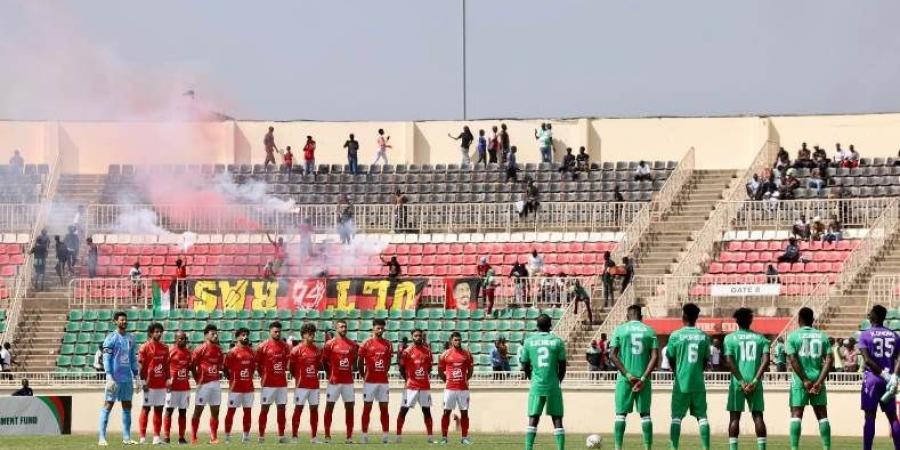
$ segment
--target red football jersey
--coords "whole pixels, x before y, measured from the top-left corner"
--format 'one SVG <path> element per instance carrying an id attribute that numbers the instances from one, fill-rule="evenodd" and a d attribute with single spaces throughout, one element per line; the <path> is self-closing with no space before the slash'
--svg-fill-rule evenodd
<path id="1" fill-rule="evenodd" d="M 369 383 L 388 383 L 388 373 L 392 357 L 392 344 L 384 338 L 378 338 L 372 337 L 363 342 L 359 349 L 359 357 L 364 360 L 365 368 L 365 381 Z"/>
<path id="2" fill-rule="evenodd" d="M 224 356 L 220 346 L 216 344 L 212 344 L 205 342 L 193 350 L 192 361 L 196 371 L 195 378 L 198 385 L 210 382 L 215 382 L 220 380 L 220 372 L 223 366 L 224 360 Z"/>
<path id="3" fill-rule="evenodd" d="M 322 365 L 322 355 L 320 349 L 315 344 L 309 345 L 301 343 L 293 348 L 290 354 L 290 369 L 297 388 L 318 389 L 319 385 L 318 372 Z"/>
<path id="4" fill-rule="evenodd" d="M 169 375 L 169 355 L 168 348 L 164 343 L 149 340 L 141 346 L 138 356 L 140 367 L 140 376 L 146 383 L 148 388 L 153 389 L 165 389 Z"/>
<path id="5" fill-rule="evenodd" d="M 404 369 L 407 377 L 406 384 L 407 389 L 416 390 L 430 390 L 430 374 L 433 366 L 432 353 L 429 347 L 425 345 L 420 346 L 416 345 L 412 345 L 403 351 L 400 363 Z"/>
<path id="6" fill-rule="evenodd" d="M 352 364 L 357 359 L 358 351 L 358 345 L 349 339 L 336 336 L 324 345 L 322 353 L 323 361 L 327 362 L 329 374 L 329 383 L 334 384 L 348 384 L 353 383 L 353 369 Z"/>
<path id="7" fill-rule="evenodd" d="M 253 376 L 256 366 L 255 354 L 250 347 L 236 346 L 225 355 L 224 366 L 227 370 L 229 375 L 229 388 L 231 392 L 242 393 L 253 392 L 255 389 L 253 381 Z"/>
<path id="8" fill-rule="evenodd" d="M 438 370 L 446 376 L 446 390 L 468 390 L 468 374 L 474 363 L 473 358 L 470 352 L 464 349 L 456 349 L 451 347 L 440 355 L 439 359 Z"/>
<path id="9" fill-rule="evenodd" d="M 192 358 L 190 349 L 186 347 L 182 349 L 176 345 L 171 345 L 169 352 L 169 367 L 172 391 L 185 391 L 190 390 L 190 369 Z"/>
<path id="10" fill-rule="evenodd" d="M 256 365 L 261 377 L 262 387 L 287 387 L 287 382 L 286 378 L 288 361 L 291 348 L 286 342 L 279 340 L 277 341 L 270 338 L 259 345 L 256 351 Z"/>

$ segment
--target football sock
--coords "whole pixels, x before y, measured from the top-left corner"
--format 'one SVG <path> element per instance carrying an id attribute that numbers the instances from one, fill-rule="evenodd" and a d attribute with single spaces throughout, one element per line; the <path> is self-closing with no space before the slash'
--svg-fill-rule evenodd
<path id="1" fill-rule="evenodd" d="M 461 423 L 461 436 L 464 438 L 468 437 L 469 425 L 469 417 L 467 413 L 463 414 L 460 421 Z"/>
<path id="2" fill-rule="evenodd" d="M 430 415 L 426 417 L 425 416 L 424 420 L 426 431 L 426 432 L 429 437 L 433 435 L 433 420 L 431 416 Z"/>
<path id="3" fill-rule="evenodd" d="M 767 438 L 765 437 L 758 437 L 757 440 L 757 446 L 758 450 L 766 450 L 767 442 Z"/>
<path id="4" fill-rule="evenodd" d="M 554 434 L 556 443 L 556 450 L 565 450 L 565 432 L 564 428 L 558 428 L 554 430 Z"/>
<path id="5" fill-rule="evenodd" d="M 871 417 L 866 415 L 864 419 L 863 434 L 863 450 L 872 450 L 874 438 L 875 430 L 875 417 Z"/>
<path id="6" fill-rule="evenodd" d="M 139 435 L 142 439 L 146 438 L 146 432 L 148 425 L 148 410 L 145 408 L 141 408 L 141 411 L 139 415 Z"/>
<path id="7" fill-rule="evenodd" d="M 324 428 L 326 439 L 330 439 L 331 435 L 331 425 L 333 417 L 333 409 L 330 410 L 326 409 L 324 416 Z"/>
<path id="8" fill-rule="evenodd" d="M 670 433 L 671 449 L 678 450 L 679 446 L 680 437 L 681 431 L 681 419 L 677 418 L 673 418 L 671 422 L 670 429 Z"/>
<path id="9" fill-rule="evenodd" d="M 791 450 L 797 450 L 799 446 L 800 435 L 801 431 L 801 418 L 790 418 L 790 438 L 789 438 Z"/>
<path id="10" fill-rule="evenodd" d="M 402 430 L 404 425 L 405 417 L 402 415 L 398 415 L 396 425 L 396 432 L 397 436 L 401 436 L 402 434 Z"/>
<path id="11" fill-rule="evenodd" d="M 389 433 L 389 414 L 388 407 L 387 403 L 379 403 L 380 415 L 381 424 L 383 433 Z"/>
<path id="12" fill-rule="evenodd" d="M 166 439 L 170 439 L 171 425 L 171 415 L 167 414 L 164 415 L 163 426 L 163 430 L 164 436 Z"/>
<path id="13" fill-rule="evenodd" d="M 244 407 L 242 417 L 242 424 L 243 426 L 242 431 L 245 433 L 249 433 L 251 429 L 252 423 L 252 409 L 248 407 Z"/>
<path id="14" fill-rule="evenodd" d="M 225 415 L 224 424 L 224 430 L 226 435 L 230 434 L 232 430 L 233 420 L 236 410 L 235 408 L 228 408 Z"/>
<path id="15" fill-rule="evenodd" d="M 895 450 L 900 450 L 900 421 L 895 421 L 891 423 L 891 432 L 892 438 L 894 445 Z"/>
<path id="16" fill-rule="evenodd" d="M 318 418 L 318 412 L 311 410 L 309 416 L 309 420 L 311 432 L 311 437 L 316 439 L 317 433 L 319 416 Z"/>
<path id="17" fill-rule="evenodd" d="M 734 437 L 729 437 L 729 450 L 738 450 L 738 438 Z"/>
<path id="18" fill-rule="evenodd" d="M 179 438 L 184 438 L 187 426 L 187 413 L 185 409 L 179 412 L 178 422 L 179 432 Z"/>
<path id="19" fill-rule="evenodd" d="M 528 426 L 526 429 L 525 446 L 525 450 L 533 450 L 537 431 L 537 427 Z"/>
<path id="20" fill-rule="evenodd" d="M 267 421 L 268 411 L 261 411 L 258 418 L 258 434 L 260 438 L 264 438 L 267 425 Z"/>
<path id="21" fill-rule="evenodd" d="M 642 431 L 644 448 L 648 449 L 652 448 L 653 440 L 653 425 L 650 416 L 645 416 L 641 418 L 642 424 Z"/>
<path id="22" fill-rule="evenodd" d="M 701 443 L 703 450 L 710 450 L 710 428 L 708 418 L 704 417 L 698 419 L 699 432 L 701 440 Z"/>
<path id="23" fill-rule="evenodd" d="M 123 441 L 127 441 L 131 440 L 131 434 L 130 434 L 132 418 L 131 411 L 130 409 L 123 409 L 122 414 L 122 425 Z"/>
<path id="24" fill-rule="evenodd" d="M 441 434 L 443 438 L 447 438 L 448 434 L 450 419 L 450 413 L 447 411 L 445 411 L 442 416 L 441 421 Z"/>
<path id="25" fill-rule="evenodd" d="M 214 416 L 213 416 L 209 418 L 209 423 L 211 440 L 217 440 L 217 435 L 219 423 L 218 417 Z"/>
<path id="26" fill-rule="evenodd" d="M 614 437 L 615 449 L 620 450 L 623 448 L 623 443 L 626 426 L 626 420 L 625 416 L 621 416 L 617 415 L 615 418 L 614 429 Z"/>
<path id="27" fill-rule="evenodd" d="M 276 414 L 278 430 L 278 436 L 283 438 L 285 434 L 286 422 L 286 407 L 282 405 L 276 407 Z"/>
<path id="28" fill-rule="evenodd" d="M 292 437 L 297 438 L 298 434 L 299 426 L 302 414 L 303 407 L 298 405 L 294 408 L 292 416 Z"/>
<path id="29" fill-rule="evenodd" d="M 100 412 L 99 421 L 99 440 L 106 440 L 106 434 L 108 423 L 109 415 L 110 411 L 104 407 L 102 407 Z"/>
<path id="30" fill-rule="evenodd" d="M 153 414 L 153 418 L 154 436 L 156 437 L 160 436 L 161 429 L 162 425 L 162 418 L 163 414 L 161 406 L 160 408 L 155 408 Z"/>
<path id="31" fill-rule="evenodd" d="M 354 426 L 354 417 L 353 410 L 346 407 L 345 403 L 345 416 L 346 436 L 348 440 L 352 439 Z"/>
<path id="32" fill-rule="evenodd" d="M 819 421 L 819 431 L 823 446 L 823 450 L 831 450 L 831 431 L 830 422 L 828 418 L 824 418 Z"/>
<path id="33" fill-rule="evenodd" d="M 192 427 L 191 428 L 191 436 L 192 440 L 196 440 L 197 439 L 200 420 L 200 416 L 193 416 L 191 422 Z"/>
<path id="34" fill-rule="evenodd" d="M 363 434 L 368 433 L 368 430 L 370 419 L 372 407 L 372 403 L 364 403 L 361 418 L 361 430 Z"/>

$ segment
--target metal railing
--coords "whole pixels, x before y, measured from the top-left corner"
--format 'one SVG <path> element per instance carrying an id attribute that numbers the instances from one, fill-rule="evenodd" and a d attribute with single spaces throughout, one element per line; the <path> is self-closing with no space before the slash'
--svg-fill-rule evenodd
<path id="1" fill-rule="evenodd" d="M 575 303 L 571 302 L 566 308 L 563 315 L 554 325 L 553 332 L 565 342 L 567 343 L 571 334 L 580 324 L 586 314 L 585 307 L 577 314 L 574 311 Z"/>
<path id="2" fill-rule="evenodd" d="M 843 269 L 833 286 L 833 290 L 839 293 L 849 289 L 853 283 L 862 272 L 882 250 L 897 232 L 900 221 L 900 199 L 894 197 L 887 206 L 883 208 L 879 217 L 870 227 L 866 236 L 854 250 L 848 256 L 843 264 Z"/>
<path id="3" fill-rule="evenodd" d="M 356 233 L 418 232 L 423 233 L 438 232 L 591 231 L 617 231 L 626 228 L 649 202 L 541 202 L 538 210 L 521 219 L 515 203 L 461 203 L 392 205 L 368 204 L 353 205 L 353 227 Z M 306 219 L 315 232 L 336 232 L 343 206 L 339 205 L 300 205 L 283 211 L 260 205 L 232 205 L 224 206 L 130 205 L 98 204 L 87 207 L 87 229 L 92 233 L 158 234 L 162 230 L 175 233 L 188 231 L 197 233 L 296 232 Z"/>
<path id="4" fill-rule="evenodd" d="M 616 326 L 626 321 L 626 317 L 627 308 L 636 302 L 635 291 L 635 285 L 632 283 L 618 298 L 604 320 L 590 340 L 595 341 L 601 339 L 601 335 L 604 334 L 611 336 Z"/>
<path id="5" fill-rule="evenodd" d="M 659 220 L 669 209 L 675 201 L 685 185 L 692 176 L 695 166 L 695 149 L 691 147 L 675 168 L 666 181 L 664 185 L 656 195 L 652 206 L 653 220 Z"/>
<path id="6" fill-rule="evenodd" d="M 826 308 L 831 295 L 832 289 L 830 284 L 827 278 L 823 278 L 819 283 L 814 286 L 809 294 L 803 300 L 798 309 L 805 307 L 811 308 L 815 312 L 816 316 L 814 325 L 818 326 L 822 323 Z M 785 340 L 788 334 L 797 328 L 797 321 L 792 317 L 781 331 L 776 338 L 771 341 L 772 350 L 779 339 Z"/>
<path id="7" fill-rule="evenodd" d="M 844 227 L 869 227 L 895 199 L 886 197 L 875 198 L 817 199 L 795 200 L 786 200 L 777 202 L 748 200 L 729 202 L 728 207 L 733 209 L 738 213 L 730 225 L 732 230 L 789 229 L 799 217 L 804 216 L 810 221 L 817 216 L 827 225 L 833 217 L 838 219 Z"/>
<path id="8" fill-rule="evenodd" d="M 31 232 L 41 204 L 25 204 L 5 203 L 0 205 L 0 230 L 10 233 L 22 233 Z"/>
<path id="9" fill-rule="evenodd" d="M 870 279 L 867 291 L 867 306 L 866 310 L 869 311 L 874 304 L 879 304 L 887 308 L 892 309 L 900 307 L 900 275 L 876 275 Z"/>

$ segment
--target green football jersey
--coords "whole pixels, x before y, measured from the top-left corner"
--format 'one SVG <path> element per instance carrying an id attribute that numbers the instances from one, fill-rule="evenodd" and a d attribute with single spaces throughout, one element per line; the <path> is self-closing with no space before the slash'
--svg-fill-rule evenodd
<path id="1" fill-rule="evenodd" d="M 520 357 L 520 363 L 529 363 L 532 369 L 531 378 L 531 392 L 543 395 L 561 390 L 558 374 L 559 363 L 566 360 L 566 354 L 564 342 L 559 337 L 548 332 L 538 332 L 526 338 L 521 348 Z"/>
<path id="2" fill-rule="evenodd" d="M 765 337 L 758 333 L 748 330 L 742 330 L 740 329 L 727 335 L 724 340 L 724 355 L 732 358 L 736 366 L 738 371 L 746 382 L 751 382 L 759 370 L 764 354 L 769 354 L 769 342 Z"/>
<path id="3" fill-rule="evenodd" d="M 780 342 L 777 342 L 774 347 L 774 360 L 776 364 L 785 364 L 786 362 L 785 351 L 784 344 Z"/>
<path id="4" fill-rule="evenodd" d="M 807 379 L 814 382 L 819 376 L 824 367 L 824 356 L 831 354 L 831 346 L 828 336 L 820 330 L 808 326 L 800 328 L 789 335 L 786 342 L 786 355 L 795 355 Z M 801 382 L 800 378 L 794 373 L 793 379 L 798 386 Z"/>
<path id="5" fill-rule="evenodd" d="M 618 348 L 618 356 L 626 371 L 639 378 L 647 368 L 651 355 L 651 349 L 658 349 L 658 340 L 655 331 L 650 327 L 639 321 L 630 321 L 618 326 L 614 331 L 612 340 L 610 344 L 611 348 Z M 625 376 L 619 372 L 618 378 L 625 380 Z"/>
<path id="6" fill-rule="evenodd" d="M 666 357 L 675 364 L 675 382 L 680 392 L 684 393 L 705 392 L 705 383 L 703 374 L 705 365 L 710 352 L 710 339 L 707 334 L 695 327 L 686 326 L 672 333 L 666 347 Z"/>

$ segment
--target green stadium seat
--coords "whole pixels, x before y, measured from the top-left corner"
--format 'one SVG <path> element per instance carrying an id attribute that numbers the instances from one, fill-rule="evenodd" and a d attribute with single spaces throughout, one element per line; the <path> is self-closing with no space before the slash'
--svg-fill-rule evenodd
<path id="1" fill-rule="evenodd" d="M 68 322 L 64 328 L 65 332 L 70 333 L 78 332 L 80 329 L 80 323 L 72 322 Z"/>
<path id="2" fill-rule="evenodd" d="M 389 310 L 388 315 L 390 320 L 398 320 L 402 319 L 403 313 L 403 311 L 396 309 L 393 309 Z"/>
<path id="3" fill-rule="evenodd" d="M 307 315 L 307 310 L 303 309 L 299 309 L 294 311 L 292 316 L 293 320 L 305 320 Z"/>
<path id="4" fill-rule="evenodd" d="M 284 321 L 291 320 L 292 316 L 292 314 L 290 310 L 278 310 L 277 312 L 277 316 L 278 320 Z"/>
<path id="5" fill-rule="evenodd" d="M 417 311 L 416 310 L 415 318 L 418 320 L 424 320 L 428 319 L 429 315 L 429 313 L 428 309 L 421 309 Z"/>
<path id="6" fill-rule="evenodd" d="M 476 310 L 471 311 L 470 316 L 471 320 L 484 320 L 485 316 L 485 315 L 484 311 L 480 309 L 476 309 Z"/>
<path id="7" fill-rule="evenodd" d="M 153 310 L 152 316 L 152 320 L 159 322 L 168 319 L 169 311 L 160 309 L 158 310 Z"/>
<path id="8" fill-rule="evenodd" d="M 60 354 L 63 355 L 70 355 L 74 353 L 75 351 L 75 346 L 70 344 L 62 344 L 60 348 Z"/>
<path id="9" fill-rule="evenodd" d="M 66 367 L 71 366 L 72 362 L 72 357 L 68 355 L 60 355 L 57 359 L 57 366 L 60 367 Z"/>
<path id="10" fill-rule="evenodd" d="M 195 311 L 194 314 L 194 319 L 197 320 L 208 321 L 210 318 L 210 313 L 206 311 L 201 310 L 199 311 Z"/>
<path id="11" fill-rule="evenodd" d="M 250 340 L 255 344 L 263 341 L 267 338 L 265 334 L 263 332 L 259 331 L 251 331 L 250 336 Z"/>
<path id="12" fill-rule="evenodd" d="M 511 342 L 515 342 L 519 343 L 523 341 L 524 339 L 524 333 L 520 331 L 509 332 L 509 336 L 508 340 Z"/>
<path id="13" fill-rule="evenodd" d="M 79 331 L 84 332 L 91 332 L 95 331 L 96 327 L 94 322 L 80 322 L 79 329 Z"/>
<path id="14" fill-rule="evenodd" d="M 102 310 L 98 310 L 97 313 L 98 315 L 97 320 L 100 321 L 105 321 L 107 322 L 112 321 L 113 313 L 111 310 L 104 309 Z"/>
<path id="15" fill-rule="evenodd" d="M 458 314 L 457 310 L 453 309 L 454 310 L 448 310 L 444 311 L 444 319 L 447 320 L 453 320 L 453 321 L 457 320 L 458 316 Z"/>
<path id="16" fill-rule="evenodd" d="M 564 314 L 564 310 L 560 308 L 555 308 L 551 310 L 551 314 L 550 315 L 552 319 L 557 320 L 562 318 Z"/>
<path id="17" fill-rule="evenodd" d="M 179 309 L 169 310 L 169 319 L 172 320 L 183 320 L 185 316 L 185 311 L 187 311 L 188 310 Z"/>
<path id="18" fill-rule="evenodd" d="M 511 327 L 509 328 L 513 331 L 524 331 L 525 329 L 525 325 L 523 321 L 517 320 L 515 320 L 511 322 Z"/>
<path id="19" fill-rule="evenodd" d="M 308 310 L 306 314 L 306 319 L 308 320 L 315 321 L 320 319 L 322 315 L 321 314 L 318 310 Z"/>
<path id="20" fill-rule="evenodd" d="M 470 352 L 474 355 L 478 354 L 483 353 L 482 346 L 482 344 L 478 343 L 470 343 L 468 347 Z"/>
<path id="21" fill-rule="evenodd" d="M 464 332 L 468 332 L 470 328 L 471 321 L 458 321 L 456 325 L 456 330 L 461 332 L 466 331 Z"/>
<path id="22" fill-rule="evenodd" d="M 488 355 L 484 354 L 480 354 L 473 357 L 477 365 L 484 366 L 490 366 L 490 358 Z"/>
<path id="23" fill-rule="evenodd" d="M 347 318 L 351 320 L 359 320 L 362 316 L 361 311 L 357 309 L 353 309 L 348 312 Z"/>
<path id="24" fill-rule="evenodd" d="M 396 342 L 399 338 L 399 334 L 395 331 L 385 331 L 384 335 L 386 339 L 392 342 Z"/>
<path id="25" fill-rule="evenodd" d="M 136 309 L 130 309 L 125 311 L 127 318 L 129 322 L 138 320 L 140 312 Z"/>
<path id="26" fill-rule="evenodd" d="M 247 322 L 248 327 L 252 333 L 252 331 L 259 331 L 264 329 L 264 327 L 263 320 L 254 319 Z"/>
<path id="27" fill-rule="evenodd" d="M 238 319 L 244 320 L 248 320 L 252 318 L 252 314 L 251 311 L 247 310 L 238 310 L 237 315 Z"/>
<path id="28" fill-rule="evenodd" d="M 471 318 L 471 312 L 468 310 L 458 310 L 456 311 L 457 315 L 457 320 L 460 321 L 470 320 Z"/>
<path id="29" fill-rule="evenodd" d="M 174 343 L 175 339 L 175 332 L 173 331 L 164 331 L 162 338 L 163 342 L 170 345 Z"/>
<path id="30" fill-rule="evenodd" d="M 278 314 L 277 310 L 271 309 L 267 309 L 269 310 L 265 310 L 265 319 L 269 321 L 273 321 L 278 319 Z"/>
<path id="31" fill-rule="evenodd" d="M 226 310 L 228 311 L 224 311 L 223 319 L 226 320 L 233 320 L 237 319 L 238 315 L 237 311 L 233 310 Z"/>
<path id="32" fill-rule="evenodd" d="M 504 308 L 506 309 L 495 310 L 494 313 L 495 318 L 499 319 L 508 320 L 512 318 L 512 311 L 514 311 L 510 308 Z"/>
<path id="33" fill-rule="evenodd" d="M 203 342 L 204 338 L 204 336 L 202 332 L 197 331 L 193 331 L 193 332 L 188 333 L 189 342 L 193 345 L 199 344 L 199 343 Z"/>
<path id="34" fill-rule="evenodd" d="M 194 320 L 197 316 L 197 311 L 189 309 L 184 309 L 186 310 L 183 310 L 181 319 L 184 320 Z"/>
<path id="35" fill-rule="evenodd" d="M 138 310 L 138 320 L 145 321 L 149 321 L 153 319 L 153 310 L 145 309 L 141 310 Z"/>
<path id="36" fill-rule="evenodd" d="M 234 331 L 235 327 L 235 322 L 233 321 L 222 321 L 218 326 L 219 330 L 224 331 Z"/>
<path id="37" fill-rule="evenodd" d="M 415 327 L 415 323 L 411 321 L 405 320 L 401 322 L 400 321 L 400 326 L 399 330 L 402 332 L 408 333 L 412 331 Z"/>
<path id="38" fill-rule="evenodd" d="M 471 342 L 480 342 L 484 340 L 484 333 L 480 331 L 470 331 L 468 334 L 467 340 Z"/>
<path id="39" fill-rule="evenodd" d="M 389 314 L 389 310 L 376 310 L 374 313 L 374 318 L 376 318 L 384 320 L 388 319 Z"/>
<path id="40" fill-rule="evenodd" d="M 386 326 L 387 330 L 392 331 L 398 331 L 400 328 L 400 321 L 393 320 L 389 320 L 388 322 L 387 320 Z"/>
<path id="41" fill-rule="evenodd" d="M 332 309 L 326 309 L 320 313 L 320 319 L 325 320 L 333 320 L 335 317 L 335 311 Z"/>
<path id="42" fill-rule="evenodd" d="M 354 331 L 354 332 L 360 329 L 360 326 L 359 321 L 355 320 L 348 320 L 346 321 L 349 332 L 350 331 Z"/>
<path id="43" fill-rule="evenodd" d="M 98 344 L 98 345 L 104 342 L 105 339 L 108 334 L 107 332 L 95 332 L 91 334 L 90 333 L 90 338 L 91 342 Z M 82 333 L 85 334 L 87 333 Z"/>
<path id="44" fill-rule="evenodd" d="M 861 321 L 860 326 L 859 325 L 860 330 L 866 330 L 870 328 L 871 326 L 870 322 L 866 319 L 865 319 Z"/>
<path id="45" fill-rule="evenodd" d="M 416 312 L 413 310 L 407 309 L 403 309 L 405 310 L 401 310 L 401 319 L 404 320 L 414 320 L 416 317 Z"/>
<path id="46" fill-rule="evenodd" d="M 87 365 L 87 361 L 85 356 L 83 355 L 75 355 L 74 357 L 73 355 L 71 362 L 71 366 L 77 367 L 81 367 Z"/>
<path id="47" fill-rule="evenodd" d="M 147 341 L 147 333 L 143 331 L 139 331 L 134 334 L 135 341 L 139 343 L 143 343 Z"/>
<path id="48" fill-rule="evenodd" d="M 525 310 L 520 308 L 517 308 L 512 310 L 512 319 L 517 320 L 524 320 L 526 315 Z"/>
<path id="49" fill-rule="evenodd" d="M 507 345 L 509 353 L 512 354 L 518 354 L 519 349 L 521 348 L 521 344 L 517 342 L 509 342 Z"/>
<path id="50" fill-rule="evenodd" d="M 891 320 L 893 320 L 900 319 L 900 310 L 899 310 L 895 308 L 889 308 L 887 312 L 886 319 Z"/>
<path id="51" fill-rule="evenodd" d="M 484 321 L 482 327 L 483 331 L 497 331 L 498 329 L 498 321 L 496 320 L 486 320 L 488 321 Z"/>
<path id="52" fill-rule="evenodd" d="M 138 330 L 138 323 L 136 320 L 134 321 L 129 320 L 127 324 L 126 329 L 128 332 L 134 332 Z M 93 323 L 89 322 L 85 322 L 85 324 L 89 324 L 93 325 Z"/>
<path id="53" fill-rule="evenodd" d="M 528 308 L 526 311 L 525 315 L 525 319 L 529 320 L 533 320 L 537 319 L 540 314 L 540 310 L 537 308 Z"/>
<path id="54" fill-rule="evenodd" d="M 509 362 L 512 369 L 515 370 L 519 368 L 520 366 L 519 359 L 517 355 L 514 354 L 509 357 Z"/>
<path id="55" fill-rule="evenodd" d="M 100 321 L 100 315 L 98 311 L 96 310 L 85 310 L 83 314 L 82 320 L 87 321 Z"/>
<path id="56" fill-rule="evenodd" d="M 71 310 L 68 314 L 68 321 L 71 322 L 77 322 L 83 320 L 83 312 L 80 310 Z M 5 310 L 1 313 L 5 316 Z M 3 317 L 3 320 L 5 320 L 5 317 Z"/>
<path id="57" fill-rule="evenodd" d="M 77 333 L 73 332 L 69 332 L 67 331 L 63 336 L 62 340 L 63 344 L 75 344 L 77 340 Z"/>
<path id="58" fill-rule="evenodd" d="M 429 320 L 425 322 L 425 326 L 426 325 L 424 329 L 430 332 L 433 331 L 440 331 L 443 329 L 442 322 L 437 320 Z"/>
<path id="59" fill-rule="evenodd" d="M 76 344 L 74 347 L 74 354 L 79 354 L 93 357 L 94 353 L 98 350 L 98 347 L 92 346 L 85 344 Z"/>
<path id="60" fill-rule="evenodd" d="M 224 343 L 223 347 L 227 347 L 235 340 L 235 336 L 233 332 L 229 331 L 222 331 L 219 335 L 220 342 Z"/>
<path id="61" fill-rule="evenodd" d="M 360 319 L 363 320 L 368 320 L 368 321 L 372 320 L 375 316 L 375 311 L 373 310 L 363 310 L 360 315 Z"/>
<path id="62" fill-rule="evenodd" d="M 479 321 L 472 321 L 470 324 L 469 330 L 472 331 L 482 331 L 483 327 L 483 322 Z"/>

